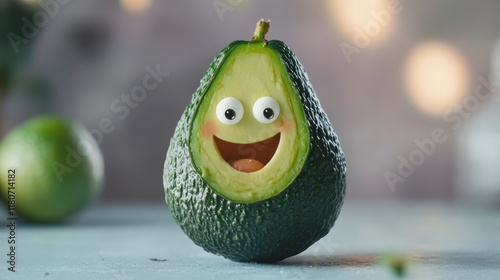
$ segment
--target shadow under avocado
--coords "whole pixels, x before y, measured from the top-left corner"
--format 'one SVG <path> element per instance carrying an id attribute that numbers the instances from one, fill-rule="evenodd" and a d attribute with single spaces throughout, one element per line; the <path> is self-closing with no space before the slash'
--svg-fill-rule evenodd
<path id="1" fill-rule="evenodd" d="M 401 253 L 402 256 L 407 256 L 411 263 L 427 265 L 444 266 L 465 268 L 488 269 L 498 269 L 500 266 L 500 253 L 492 251 L 486 252 L 463 252 L 456 251 L 452 252 L 421 252 Z M 364 267 L 380 265 L 380 258 L 383 254 L 371 253 L 362 253 L 360 254 L 328 255 L 319 256 L 305 255 L 299 255 L 289 258 L 275 264 L 277 265 L 292 266 L 323 267 Z"/>
<path id="2" fill-rule="evenodd" d="M 358 254 L 336 255 L 327 256 L 329 255 L 320 256 L 302 255 L 293 256 L 275 264 L 283 265 L 298 266 L 311 266 L 315 267 L 328 266 L 336 266 L 359 267 L 365 267 L 374 265 L 378 264 L 379 254 L 369 253 L 371 254 Z"/>

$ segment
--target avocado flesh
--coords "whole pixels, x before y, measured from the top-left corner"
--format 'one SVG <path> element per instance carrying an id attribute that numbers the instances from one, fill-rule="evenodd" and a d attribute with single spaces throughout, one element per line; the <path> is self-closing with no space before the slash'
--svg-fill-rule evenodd
<path id="1" fill-rule="evenodd" d="M 246 45 L 242 44 L 235 48 L 225 60 L 203 98 L 194 117 L 194 122 L 190 132 L 190 146 L 193 163 L 204 180 L 220 195 L 234 202 L 251 203 L 269 198 L 283 191 L 294 179 L 303 167 L 309 147 L 309 130 L 300 101 L 289 80 L 277 54 L 257 41 Z M 234 125 L 226 125 L 219 122 L 216 117 L 215 108 L 224 97 L 234 97 L 241 101 L 245 112 L 241 121 Z M 277 100 L 280 105 L 281 113 L 277 120 L 269 124 L 264 124 L 257 121 L 252 113 L 252 107 L 256 100 L 264 96 L 269 96 Z M 253 158 L 264 164 L 264 168 L 252 173 L 243 173 L 233 168 L 229 163 L 243 158 Z M 213 137 L 203 135 L 203 125 L 207 122 L 218 128 Z"/>
<path id="2" fill-rule="evenodd" d="M 194 117 L 200 106 L 202 100 L 224 62 L 238 46 L 250 44 L 246 41 L 235 41 L 225 48 L 215 57 L 177 125 L 168 150 L 164 168 L 164 185 L 167 203 L 172 215 L 182 229 L 195 243 L 211 253 L 218 254 L 235 261 L 258 262 L 275 262 L 300 253 L 329 232 L 337 218 L 344 200 L 346 168 L 345 158 L 336 135 L 325 113 L 321 107 L 301 65 L 293 53 L 282 41 L 270 41 L 264 46 L 278 55 L 281 63 L 286 71 L 286 78 L 293 88 L 293 92 L 298 96 L 305 115 L 309 132 L 309 149 L 305 163 L 293 182 L 277 195 L 255 203 L 238 203 L 230 201 L 217 193 L 203 178 L 194 165 L 190 149 L 190 132 L 195 121 Z"/>

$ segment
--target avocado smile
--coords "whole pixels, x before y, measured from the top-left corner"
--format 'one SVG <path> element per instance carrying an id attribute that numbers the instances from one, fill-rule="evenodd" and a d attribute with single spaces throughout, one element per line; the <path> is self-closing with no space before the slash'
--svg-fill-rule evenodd
<path id="1" fill-rule="evenodd" d="M 273 157 L 279 144 L 281 133 L 279 133 L 270 138 L 257 142 L 244 144 L 240 143 L 234 143 L 223 140 L 214 135 L 213 138 L 219 153 L 225 161 L 238 171 L 245 172 L 254 172 L 263 168 Z"/>

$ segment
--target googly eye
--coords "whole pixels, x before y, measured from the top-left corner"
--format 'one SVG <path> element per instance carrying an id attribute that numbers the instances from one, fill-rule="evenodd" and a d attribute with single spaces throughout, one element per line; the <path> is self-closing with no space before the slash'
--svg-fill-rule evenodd
<path id="1" fill-rule="evenodd" d="M 278 117 L 280 113 L 280 107 L 278 103 L 274 98 L 268 97 L 262 97 L 255 102 L 253 106 L 253 114 L 257 121 L 261 122 L 266 124 L 274 122 Z"/>
<path id="2" fill-rule="evenodd" d="M 233 97 L 226 97 L 219 102 L 216 108 L 216 115 L 219 121 L 224 124 L 229 125 L 233 125 L 237 123 L 241 120 L 243 116 L 244 110 L 242 103 L 237 99 Z"/>

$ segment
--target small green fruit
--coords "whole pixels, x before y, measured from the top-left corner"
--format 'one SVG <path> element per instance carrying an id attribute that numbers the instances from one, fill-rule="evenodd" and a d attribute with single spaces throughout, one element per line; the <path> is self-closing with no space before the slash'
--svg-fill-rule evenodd
<path id="1" fill-rule="evenodd" d="M 81 125 L 58 117 L 46 116 L 35 118 L 17 127 L 7 135 L 0 144 L 0 197 L 8 206 L 10 211 L 14 205 L 17 216 L 35 222 L 58 222 L 76 213 L 92 200 L 100 191 L 103 181 L 104 167 L 102 155 L 98 146 L 94 139 Z"/>

